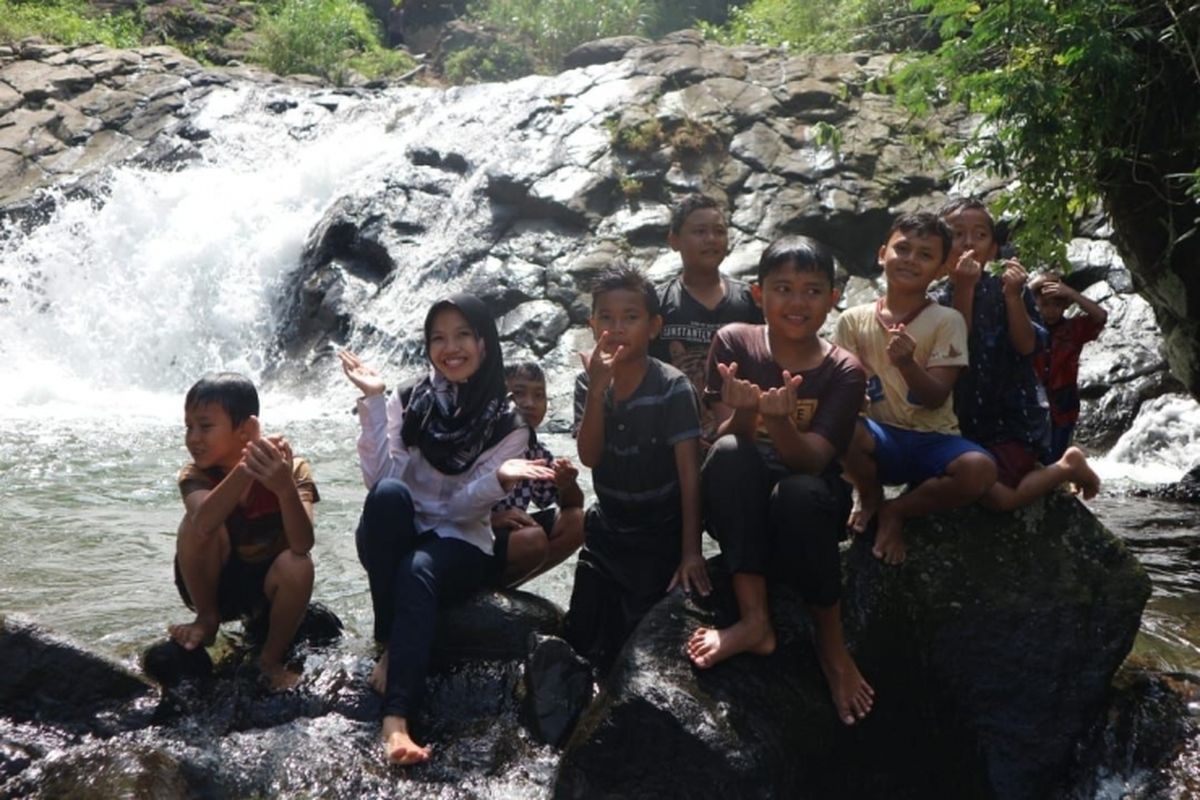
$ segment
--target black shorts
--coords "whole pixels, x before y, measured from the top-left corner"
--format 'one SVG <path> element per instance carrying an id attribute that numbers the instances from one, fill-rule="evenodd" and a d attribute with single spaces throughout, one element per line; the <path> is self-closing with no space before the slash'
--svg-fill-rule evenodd
<path id="1" fill-rule="evenodd" d="M 218 587 L 218 608 L 222 622 L 256 616 L 266 610 L 269 604 L 264 591 L 264 581 L 274 559 L 258 563 L 245 562 L 232 553 L 221 571 Z M 183 580 L 177 556 L 174 563 L 175 582 L 181 598 L 188 608 L 195 610 L 192 600 Z"/>
<path id="2" fill-rule="evenodd" d="M 491 581 L 498 581 L 502 576 L 507 564 L 507 558 L 509 539 L 512 529 L 508 528 L 493 528 L 494 539 L 491 572 Z M 558 510 L 555 506 L 547 509 L 542 509 L 530 515 L 549 537 L 558 518 Z"/>

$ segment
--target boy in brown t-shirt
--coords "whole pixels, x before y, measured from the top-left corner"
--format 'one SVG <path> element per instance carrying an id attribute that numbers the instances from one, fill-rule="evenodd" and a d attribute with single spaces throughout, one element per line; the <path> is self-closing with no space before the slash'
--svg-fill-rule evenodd
<path id="1" fill-rule="evenodd" d="M 865 390 L 865 373 L 853 355 L 819 337 L 819 331 L 836 300 L 833 259 L 826 249 L 807 237 L 789 237 L 774 242 L 762 255 L 753 297 L 762 306 L 766 325 L 732 324 L 720 329 L 711 346 L 705 395 L 719 421 L 717 438 L 701 471 L 708 529 L 718 540 L 731 572 L 740 616 L 736 624 L 722 629 L 698 628 L 688 642 L 689 658 L 702 669 L 740 652 L 769 654 L 777 644 L 767 605 L 766 578 L 769 573 L 797 583 L 814 621 L 817 653 L 840 720 L 851 725 L 870 711 L 874 694 L 845 647 L 840 612 L 840 564 L 838 546 L 850 508 L 850 488 L 840 477 L 839 459 L 850 443 Z"/>
<path id="2" fill-rule="evenodd" d="M 294 458 L 284 438 L 260 436 L 258 395 L 251 381 L 235 373 L 207 374 L 190 389 L 185 399 L 186 447 L 194 460 L 180 471 L 178 482 L 187 512 L 178 531 L 175 567 L 176 583 L 185 604 L 196 611 L 194 622 L 168 626 L 171 638 L 188 650 L 213 643 L 220 622 L 268 611 L 268 628 L 258 664 L 270 689 L 288 688 L 298 683 L 299 675 L 286 669 L 283 661 L 307 608 L 313 585 L 313 566 L 309 554 L 313 544 L 313 504 L 319 499 L 307 461 Z"/>

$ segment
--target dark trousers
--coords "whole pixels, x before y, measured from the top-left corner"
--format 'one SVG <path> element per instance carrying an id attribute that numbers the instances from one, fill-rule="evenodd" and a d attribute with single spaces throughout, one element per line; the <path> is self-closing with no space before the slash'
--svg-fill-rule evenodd
<path id="1" fill-rule="evenodd" d="M 841 598 L 841 570 L 838 543 L 844 534 L 851 503 L 850 486 L 837 474 L 814 475 L 794 474 L 768 464 L 753 441 L 727 434 L 712 445 L 702 468 L 702 491 L 707 529 L 721 545 L 722 554 L 731 572 L 762 574 L 795 584 L 807 604 L 828 608 Z"/>
<path id="2" fill-rule="evenodd" d="M 415 511 L 410 491 L 401 481 L 389 478 L 380 481 L 368 494 L 355 538 L 360 561 L 367 572 L 374 613 L 374 639 L 388 644 L 387 689 L 382 707 L 384 716 L 410 716 L 420 703 L 430 660 L 439 607 L 466 598 L 485 584 L 492 558 L 473 545 L 462 540 L 440 537 L 432 531 L 418 532 L 415 527 Z"/>

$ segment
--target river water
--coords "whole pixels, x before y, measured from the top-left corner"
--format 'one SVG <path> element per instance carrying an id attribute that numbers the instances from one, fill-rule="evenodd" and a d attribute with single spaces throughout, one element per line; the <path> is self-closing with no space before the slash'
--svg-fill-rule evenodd
<path id="1" fill-rule="evenodd" d="M 354 105 L 338 120 L 296 127 L 303 105 L 274 130 L 244 116 L 245 97 L 237 90 L 220 90 L 195 112 L 215 134 L 205 159 L 175 172 L 113 171 L 104 203 L 69 201 L 33 231 L 0 230 L 0 612 L 18 612 L 129 664 L 173 622 L 188 618 L 172 582 L 174 531 L 182 509 L 174 477 L 185 461 L 181 401 L 187 386 L 206 370 L 234 369 L 255 377 L 278 376 L 262 390 L 263 427 L 289 436 L 295 451 L 311 460 L 322 499 L 317 507 L 315 599 L 331 607 L 347 624 L 350 649 L 366 651 L 371 612 L 365 578 L 354 553 L 353 533 L 365 491 L 356 465 L 354 391 L 327 357 L 314 366 L 270 364 L 280 286 L 298 263 L 306 237 L 328 205 L 377 172 L 397 144 L 388 137 L 396 103 L 419 103 L 421 91 Z M 1107 486 L 1089 507 L 1136 552 L 1154 580 L 1154 594 L 1144 617 L 1135 657 L 1162 670 L 1200 672 L 1200 582 L 1192 566 L 1200 551 L 1200 507 L 1134 497 L 1137 486 L 1177 480 L 1200 456 L 1200 407 L 1188 398 L 1168 397 L 1149 403 L 1130 431 L 1097 464 Z M 572 566 L 571 561 L 526 586 L 564 606 L 569 595 Z M 561 432 L 568 416 L 570 374 L 553 374 L 550 428 Z M 574 455 L 573 442 L 560 432 L 545 437 L 556 454 Z M 402 318 L 419 320 L 429 298 L 414 295 Z M 412 373 L 412 365 L 389 365 L 389 384 Z"/>

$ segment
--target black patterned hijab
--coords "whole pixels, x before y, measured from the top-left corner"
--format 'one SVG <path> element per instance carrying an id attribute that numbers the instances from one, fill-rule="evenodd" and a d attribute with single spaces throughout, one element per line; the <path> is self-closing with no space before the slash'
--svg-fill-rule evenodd
<path id="1" fill-rule="evenodd" d="M 423 324 L 427 358 L 432 325 L 437 314 L 448 308 L 456 309 L 463 315 L 482 343 L 482 360 L 478 370 L 464 383 L 452 384 L 435 369 L 402 394 L 405 411 L 400 435 L 406 447 L 417 447 L 428 462 L 443 474 L 458 475 L 470 469 L 480 454 L 494 446 L 514 430 L 525 425 L 509 398 L 497 328 L 484 303 L 472 294 L 456 294 L 433 304 Z"/>

